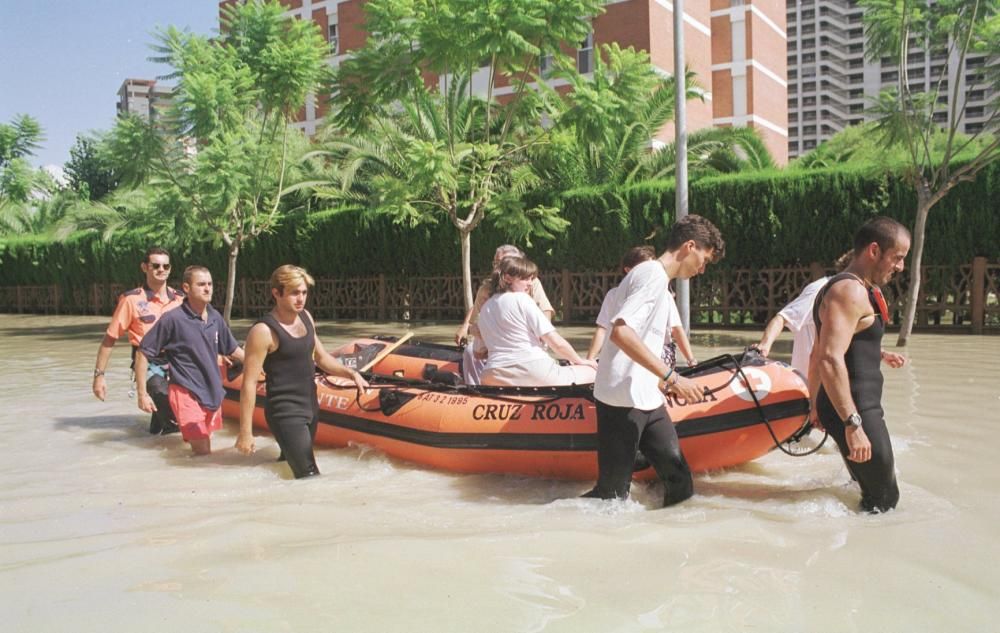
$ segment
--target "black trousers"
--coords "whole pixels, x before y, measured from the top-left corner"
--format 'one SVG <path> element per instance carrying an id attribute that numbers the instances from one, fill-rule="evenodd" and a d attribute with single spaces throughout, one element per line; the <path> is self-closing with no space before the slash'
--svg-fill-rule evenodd
<path id="1" fill-rule="evenodd" d="M 693 484 L 690 469 L 680 449 L 676 430 L 663 406 L 649 411 L 625 407 L 616 407 L 596 400 L 597 416 L 598 462 L 599 474 L 595 488 L 584 496 L 607 499 L 628 497 L 637 449 L 647 458 L 666 487 L 664 505 L 669 506 L 689 498 L 693 493 Z"/>
<path id="2" fill-rule="evenodd" d="M 894 468 L 894 456 L 888 431 L 884 419 L 884 413 L 881 407 L 860 412 L 862 419 L 862 427 L 871 444 L 872 456 L 870 460 L 862 463 L 855 462 L 847 459 L 849 452 L 846 440 L 846 431 L 844 423 L 826 398 L 820 398 L 818 402 L 818 414 L 823 425 L 838 446 L 850 473 L 860 486 L 862 494 L 860 507 L 867 512 L 884 512 L 895 508 L 899 499 L 899 491 Z"/>
<path id="3" fill-rule="evenodd" d="M 179 430 L 169 402 L 168 393 L 169 383 L 165 377 L 158 375 L 153 375 L 146 381 L 147 391 L 157 408 L 151 415 L 149 431 L 152 434 L 165 434 L 175 432 Z"/>
<path id="4" fill-rule="evenodd" d="M 156 406 L 156 411 L 151 414 L 149 434 L 166 434 L 180 431 L 170 404 L 168 394 L 169 382 L 165 376 L 154 374 L 146 380 L 147 391 Z M 140 353 L 134 345 L 131 349 L 131 368 L 136 381 L 141 380 L 140 376 L 134 375 L 136 353 Z M 158 359 L 158 363 L 165 366 L 165 360 Z"/>
<path id="5" fill-rule="evenodd" d="M 318 418 L 315 414 L 312 418 L 300 415 L 282 415 L 271 412 L 266 412 L 266 418 L 269 429 L 279 445 L 283 457 L 291 468 L 293 474 L 296 479 L 312 476 L 320 474 L 313 451 L 313 445 L 318 423 Z"/>

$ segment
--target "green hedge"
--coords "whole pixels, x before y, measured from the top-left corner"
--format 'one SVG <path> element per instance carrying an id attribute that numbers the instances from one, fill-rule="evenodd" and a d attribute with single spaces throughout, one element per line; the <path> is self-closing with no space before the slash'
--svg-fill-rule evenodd
<path id="1" fill-rule="evenodd" d="M 867 167 L 820 170 L 789 170 L 705 178 L 690 184 L 689 211 L 705 215 L 718 224 L 727 243 L 726 267 L 769 267 L 831 261 L 849 247 L 853 230 L 873 215 L 886 214 L 912 227 L 915 213 L 916 194 L 900 179 Z M 354 211 L 330 211 L 288 218 L 276 231 L 246 246 L 238 259 L 239 277 L 266 278 L 279 263 L 298 263 L 319 277 L 383 274 L 398 276 L 455 275 L 460 270 L 457 232 L 448 224 L 410 229 L 381 218 L 369 219 Z M 568 192 L 555 197 L 572 227 L 551 241 L 538 239 L 526 250 L 543 269 L 597 270 L 614 268 L 626 248 L 641 243 L 657 244 L 674 211 L 674 183 L 656 180 L 619 190 L 589 189 Z M 107 244 L 92 235 L 78 235 L 61 242 L 37 237 L 0 240 L 0 286 L 60 283 L 69 287 L 98 281 L 132 284 L 140 278 L 137 264 L 149 242 L 139 234 L 126 234 Z M 1000 163 L 982 171 L 975 182 L 960 184 L 930 212 L 924 263 L 953 265 L 982 255 L 995 260 L 1000 249 Z M 201 263 L 212 269 L 220 280 L 225 276 L 227 256 L 224 247 L 206 243 L 173 256 L 178 269 L 189 263 Z M 473 233 L 473 270 L 486 271 L 495 246 L 510 240 L 487 222 Z"/>

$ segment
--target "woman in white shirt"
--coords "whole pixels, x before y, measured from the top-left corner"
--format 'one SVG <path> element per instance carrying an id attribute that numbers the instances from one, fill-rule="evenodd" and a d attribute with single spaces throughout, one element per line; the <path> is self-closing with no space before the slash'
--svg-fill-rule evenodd
<path id="1" fill-rule="evenodd" d="M 529 295 L 533 280 L 537 275 L 537 265 L 522 257 L 509 257 L 504 259 L 486 282 L 490 297 L 481 307 L 478 323 L 480 336 L 476 338 L 476 350 L 480 355 L 488 350 L 487 363 L 482 375 L 482 384 L 513 386 L 549 386 L 593 383 L 596 370 L 596 362 L 581 358 L 568 342 L 558 333 Z M 572 365 L 562 366 L 546 352 L 543 344 L 547 344 L 558 356 L 569 361 Z"/>

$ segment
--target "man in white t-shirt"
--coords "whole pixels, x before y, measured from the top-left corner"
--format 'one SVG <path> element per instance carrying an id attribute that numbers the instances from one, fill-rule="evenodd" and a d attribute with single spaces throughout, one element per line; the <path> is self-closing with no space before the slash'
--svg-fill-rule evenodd
<path id="1" fill-rule="evenodd" d="M 807 377 L 810 356 L 816 337 L 816 330 L 812 315 L 815 298 L 820 289 L 826 285 L 829 277 L 823 277 L 806 285 L 796 298 L 781 309 L 778 313 L 767 325 L 760 341 L 756 346 L 762 355 L 767 357 L 774 342 L 784 327 L 788 327 L 793 332 L 793 346 L 791 366 Z"/>
<path id="2" fill-rule="evenodd" d="M 594 390 L 598 422 L 598 480 L 594 488 L 584 496 L 605 499 L 628 498 L 636 449 L 648 459 L 666 486 L 664 506 L 680 503 L 694 494 L 690 470 L 680 450 L 676 431 L 664 407 L 663 390 L 689 401 L 700 401 L 703 393 L 694 381 L 680 376 L 662 360 L 661 355 L 667 329 L 671 298 L 668 288 L 670 278 L 687 279 L 702 273 L 709 262 L 718 261 L 724 254 L 724 242 L 718 230 L 709 220 L 697 215 L 689 215 L 676 222 L 667 238 L 666 251 L 656 260 L 640 263 L 629 272 L 618 287 L 612 307 L 611 333 L 601 350 Z"/>

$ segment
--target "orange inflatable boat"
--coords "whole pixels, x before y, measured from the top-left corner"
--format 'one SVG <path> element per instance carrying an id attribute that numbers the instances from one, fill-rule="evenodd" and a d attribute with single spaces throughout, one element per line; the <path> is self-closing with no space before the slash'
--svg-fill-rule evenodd
<path id="1" fill-rule="evenodd" d="M 505 473 L 565 479 L 593 480 L 597 474 L 596 447 L 596 415 L 591 386 L 528 388 L 469 386 L 458 383 L 461 352 L 458 348 L 424 343 L 406 343 L 377 359 L 395 344 L 395 338 L 359 339 L 335 352 L 346 365 L 360 367 L 377 360 L 367 377 L 373 388 L 359 398 L 352 385 L 337 385 L 317 375 L 320 414 L 316 442 L 317 446 L 367 445 L 394 457 L 443 470 L 468 473 Z M 733 466 L 758 458 L 802 429 L 808 412 L 808 389 L 801 377 L 789 366 L 749 352 L 738 356 L 721 356 L 680 373 L 701 383 L 705 400 L 695 404 L 667 396 L 667 409 L 677 428 L 681 447 L 693 471 L 705 471 Z M 238 419 L 241 376 L 226 380 L 227 396 L 222 408 L 226 417 Z M 255 426 L 266 429 L 263 412 L 266 394 L 261 380 L 254 419 Z M 638 478 L 654 477 L 651 467 L 637 473 Z"/>

